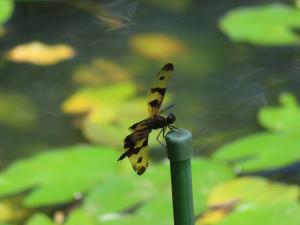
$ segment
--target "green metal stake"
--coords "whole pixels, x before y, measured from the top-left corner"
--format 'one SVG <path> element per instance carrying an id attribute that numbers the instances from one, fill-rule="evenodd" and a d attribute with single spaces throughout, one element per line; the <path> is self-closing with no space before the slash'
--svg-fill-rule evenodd
<path id="1" fill-rule="evenodd" d="M 194 225 L 193 197 L 192 192 L 191 158 L 193 153 L 191 141 L 192 139 L 192 135 L 190 131 L 182 129 L 174 131 L 171 131 L 166 134 L 166 141 L 167 145 L 168 157 L 170 160 L 171 177 L 172 187 L 173 211 L 174 225 Z"/>

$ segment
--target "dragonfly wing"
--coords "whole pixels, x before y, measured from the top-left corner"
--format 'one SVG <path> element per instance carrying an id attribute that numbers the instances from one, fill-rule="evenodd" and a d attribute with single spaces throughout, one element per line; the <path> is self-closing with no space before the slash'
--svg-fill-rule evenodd
<path id="1" fill-rule="evenodd" d="M 151 86 L 151 88 L 147 96 L 147 104 L 148 110 L 150 117 L 153 117 L 159 114 L 159 111 L 166 92 L 166 87 L 172 75 L 174 68 L 173 64 L 169 63 L 165 65 L 164 66 L 158 74 L 157 74 L 155 79 Z"/>
<path id="2" fill-rule="evenodd" d="M 149 159 L 148 154 L 149 149 L 148 148 L 148 137 L 151 130 L 149 129 L 143 129 L 145 130 L 134 131 L 124 139 L 124 146 L 125 152 L 120 156 L 119 160 L 126 158 L 124 157 L 128 157 L 131 163 L 133 168 L 136 172 L 139 175 L 143 174 L 147 168 Z"/>

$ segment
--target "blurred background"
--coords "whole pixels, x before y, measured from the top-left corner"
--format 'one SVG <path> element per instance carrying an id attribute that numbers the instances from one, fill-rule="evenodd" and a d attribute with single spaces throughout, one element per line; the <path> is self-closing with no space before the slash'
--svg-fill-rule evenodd
<path id="1" fill-rule="evenodd" d="M 175 69 L 163 107 L 174 104 L 171 110 L 177 117 L 176 127 L 192 130 L 193 135 L 194 157 L 192 162 L 195 214 L 196 225 L 254 225 L 299 225 L 300 163 L 300 109 L 298 104 L 300 81 L 300 7 L 300 2 L 291 0 L 240 1 L 152 0 L 118 0 L 114 1 L 86 0 L 61 1 L 47 0 L 0 0 L 0 225 L 49 225 L 60 224 L 73 225 L 154 224 L 173 225 L 169 169 L 166 152 L 156 140 L 157 132 L 152 132 L 150 140 L 150 164 L 144 175 L 138 177 L 131 167 L 129 160 L 116 161 L 123 151 L 122 146 L 124 137 L 129 134 L 128 127 L 147 117 L 146 95 L 149 85 L 164 64 L 173 62 Z"/>

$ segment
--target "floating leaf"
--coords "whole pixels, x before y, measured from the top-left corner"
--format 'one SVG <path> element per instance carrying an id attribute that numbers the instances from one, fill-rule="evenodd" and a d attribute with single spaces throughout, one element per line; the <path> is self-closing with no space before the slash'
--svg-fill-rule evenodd
<path id="1" fill-rule="evenodd" d="M 83 225 L 81 224 L 88 225 L 96 225 L 96 224 L 93 219 L 81 210 L 79 209 L 75 209 L 77 210 L 72 211 L 67 220 L 65 223 L 62 224 L 67 225 Z M 38 213 L 31 217 L 26 223 L 26 225 L 56 225 L 58 224 L 54 222 L 45 215 L 44 214 L 40 214 Z"/>
<path id="2" fill-rule="evenodd" d="M 300 108 L 295 97 L 290 94 L 286 93 L 281 95 L 280 96 L 280 101 L 282 105 L 283 106 L 275 107 L 263 107 L 259 112 L 258 118 L 260 122 L 264 127 L 273 131 L 280 132 L 290 132 L 296 134 L 300 133 Z"/>
<path id="3" fill-rule="evenodd" d="M 70 214 L 65 224 L 66 225 L 96 225 L 95 220 L 93 219 L 87 214 L 83 211 L 79 209 L 76 209 Z"/>
<path id="4" fill-rule="evenodd" d="M 218 224 L 261 224 L 278 225 L 277 221 L 272 219 L 267 219 L 270 217 L 274 217 L 273 213 L 278 213 L 278 209 L 284 206 L 292 211 L 298 211 L 300 208 L 294 209 L 295 205 L 298 204 L 298 198 L 300 191 L 298 187 L 277 183 L 270 182 L 263 178 L 253 177 L 244 177 L 237 179 L 220 184 L 213 188 L 208 199 L 208 204 L 211 208 L 209 212 L 201 216 L 197 219 L 196 225 L 213 224 L 217 223 Z M 282 213 L 286 218 L 280 221 L 289 221 L 288 224 L 290 224 L 288 213 Z M 252 221 L 245 223 L 239 220 L 247 218 L 247 221 Z M 253 215 L 249 217 L 244 217 L 248 213 Z M 263 207 L 264 210 L 260 211 Z"/>
<path id="5" fill-rule="evenodd" d="M 81 66 L 77 69 L 76 70 L 72 78 L 75 83 L 93 86 L 101 84 L 105 84 L 115 82 L 123 82 L 127 80 L 129 76 L 129 73 L 123 68 L 117 64 L 112 61 L 104 59 L 94 59 L 91 63 L 90 65 L 85 66 Z"/>
<path id="6" fill-rule="evenodd" d="M 0 92 L 0 123 L 1 123 L 18 128 L 26 128 L 31 127 L 33 126 L 36 119 L 36 113 L 34 113 L 35 109 L 34 105 L 27 99 L 25 97 L 13 94 L 2 92 Z"/>
<path id="7" fill-rule="evenodd" d="M 227 216 L 224 220 L 218 223 L 218 225 L 254 225 L 252 224 L 261 225 L 281 225 L 285 224 L 294 225 L 299 225 L 299 218 L 293 215 L 299 215 L 300 211 L 300 207 L 299 203 L 286 203 L 284 204 L 275 204 L 277 205 L 269 204 L 250 204 L 239 207 L 232 213 Z"/>
<path id="8" fill-rule="evenodd" d="M 76 93 L 64 102 L 62 108 L 64 112 L 71 114 L 79 114 L 92 112 L 100 108 L 104 112 L 99 114 L 100 120 L 108 121 L 106 120 L 112 117 L 116 117 L 116 115 L 110 115 L 112 114 L 116 114 L 114 109 L 110 109 L 109 105 L 116 107 L 123 101 L 127 101 L 126 100 L 137 92 L 134 85 L 130 83 L 125 83 L 121 84 L 111 85 L 95 88 L 82 88 Z"/>
<path id="9" fill-rule="evenodd" d="M 23 219 L 27 216 L 28 210 L 25 209 L 20 205 L 21 199 L 17 197 L 13 198 L 2 199 L 0 202 L 0 225 L 2 221 L 3 222 L 15 222 L 19 221 Z"/>
<path id="10" fill-rule="evenodd" d="M 232 179 L 234 176 L 230 168 L 224 165 L 213 160 L 207 160 L 202 159 L 198 160 L 193 160 L 192 163 L 193 180 L 194 206 L 196 212 L 202 211 L 207 205 L 206 203 L 208 194 L 211 190 L 216 185 Z"/>
<path id="11" fill-rule="evenodd" d="M 299 137 L 300 125 L 299 121 L 300 117 L 300 111 L 296 100 L 291 94 L 284 94 L 280 96 L 281 107 L 263 107 L 259 114 L 259 119 L 262 125 L 267 128 L 276 132 L 277 133 L 263 132 L 248 136 L 232 142 L 220 148 L 214 155 L 214 159 L 229 161 L 233 163 L 236 171 L 241 172 L 251 172 L 261 170 L 275 169 L 286 166 L 299 160 L 300 156 L 300 152 L 297 150 L 300 146 L 300 141 Z"/>
<path id="12" fill-rule="evenodd" d="M 253 7 L 246 7 L 233 10 L 226 14 L 220 21 L 220 27 L 224 33 L 226 33 L 233 41 L 244 42 L 261 45 L 276 45 L 299 44 L 299 37 L 295 30 L 295 29 L 300 27 L 300 9 L 281 4 L 272 4 Z"/>
<path id="13" fill-rule="evenodd" d="M 14 8 L 14 1 L 12 0 L 1 0 L 0 3 L 0 26 L 6 22 L 11 16 L 13 12 Z"/>
<path id="14" fill-rule="evenodd" d="M 12 61 L 17 62 L 25 62 L 34 64 L 39 65 L 50 65 L 58 63 L 64 60 L 72 58 L 75 54 L 75 50 L 71 47 L 65 44 L 49 45 L 39 42 L 30 42 L 32 43 L 22 44 L 17 46 L 13 48 L 7 52 L 7 58 Z"/>
<path id="15" fill-rule="evenodd" d="M 145 98 L 135 97 L 137 91 L 135 86 L 130 83 L 123 83 L 121 84 L 109 85 L 96 88 L 83 88 L 76 93 L 64 102 L 62 108 L 65 113 L 77 115 L 85 115 L 80 126 L 83 130 L 84 135 L 90 140 L 96 143 L 104 144 L 108 144 L 121 147 L 124 138 L 128 133 L 128 127 L 139 120 L 142 120 L 148 117 Z M 166 94 L 165 103 L 166 105 L 170 100 L 170 96 Z M 152 141 L 156 138 L 152 135 L 149 142 L 157 144 L 157 141 Z"/>
<path id="16" fill-rule="evenodd" d="M 181 54 L 186 48 L 184 44 L 179 40 L 170 36 L 163 34 L 150 33 L 146 33 L 144 34 L 140 34 L 133 36 L 129 39 L 129 44 L 132 49 L 137 52 L 147 57 L 155 59 L 168 59 L 173 56 Z"/>
<path id="17" fill-rule="evenodd" d="M 51 221 L 48 217 L 42 214 L 36 214 L 30 218 L 26 223 L 26 225 L 55 225 L 55 223 Z"/>
<path id="18" fill-rule="evenodd" d="M 23 199 L 26 206 L 32 207 L 62 203 L 68 202 L 76 198 L 92 187 L 98 182 L 111 175 L 116 165 L 117 154 L 113 149 L 89 146 L 79 146 L 41 154 L 29 159 L 20 160 L 13 164 L 6 170 L 0 174 L 0 194 L 1 196 L 23 192 L 30 189 L 34 189 Z"/>
<path id="19" fill-rule="evenodd" d="M 261 133 L 242 138 L 236 141 L 230 143 L 221 148 L 215 153 L 213 157 L 218 160 L 228 161 L 233 162 L 234 167 L 235 171 L 242 172 L 251 172 L 260 170 L 264 170 L 277 168 L 281 167 L 286 166 L 299 160 L 300 156 L 300 151 L 297 150 L 300 148 L 300 140 L 297 136 L 282 134 L 265 133 Z"/>
<path id="20" fill-rule="evenodd" d="M 210 193 L 208 200 L 208 204 L 211 206 L 223 205 L 222 204 L 235 201 L 241 204 L 258 203 L 275 204 L 282 203 L 297 202 L 300 192 L 299 188 L 295 184 L 294 186 L 277 183 L 269 181 L 263 178 L 253 177 L 244 177 L 237 179 L 220 184 L 215 187 Z"/>
<path id="21" fill-rule="evenodd" d="M 108 224 L 115 224 L 126 219 L 124 223 L 136 221 L 136 218 L 140 218 L 142 222 L 148 218 L 157 218 L 156 223 L 161 224 L 165 224 L 172 221 L 172 206 L 169 165 L 167 163 L 155 165 L 151 162 L 151 167 L 144 175 L 137 178 L 131 169 L 129 175 L 122 175 L 122 177 L 115 176 L 113 180 L 99 186 L 86 197 L 84 204 L 84 210 L 94 216 L 98 216 L 103 223 Z M 192 164 L 193 172 L 194 199 L 195 205 L 195 211 L 199 212 L 206 207 L 206 194 L 216 185 L 233 178 L 233 173 L 226 167 L 211 161 L 195 159 Z M 132 211 L 128 217 L 124 218 L 120 212 Z"/>

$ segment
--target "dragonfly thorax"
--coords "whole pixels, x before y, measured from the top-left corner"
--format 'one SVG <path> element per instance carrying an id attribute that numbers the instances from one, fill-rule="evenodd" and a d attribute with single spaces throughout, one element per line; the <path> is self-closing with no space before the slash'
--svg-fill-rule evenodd
<path id="1" fill-rule="evenodd" d="M 153 118 L 152 127 L 152 129 L 158 129 L 166 127 L 170 124 L 174 123 L 176 119 L 175 115 L 171 113 L 170 112 L 166 118 L 160 115 L 157 116 Z"/>

